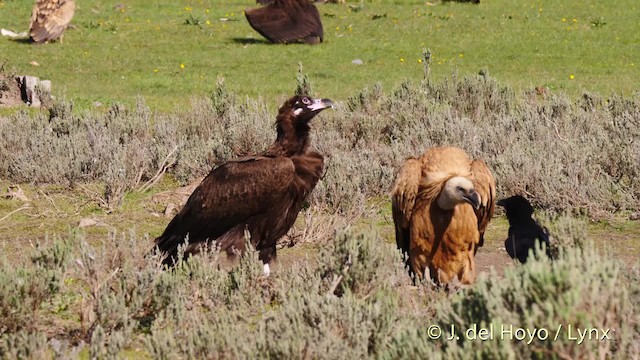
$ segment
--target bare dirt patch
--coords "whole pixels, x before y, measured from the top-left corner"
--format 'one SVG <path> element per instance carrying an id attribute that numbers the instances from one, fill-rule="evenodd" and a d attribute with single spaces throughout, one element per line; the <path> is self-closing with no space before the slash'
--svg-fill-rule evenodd
<path id="1" fill-rule="evenodd" d="M 20 105 L 24 104 L 22 100 L 20 88 L 18 81 L 15 77 L 0 73 L 0 107 L 11 107 Z"/>
<path id="2" fill-rule="evenodd" d="M 187 201 L 190 196 L 200 183 L 202 182 L 203 178 L 199 178 L 187 185 L 174 190 L 167 190 L 153 195 L 151 198 L 152 203 L 156 206 L 161 206 L 162 210 L 162 215 L 167 218 L 172 218 L 182 207 Z"/>

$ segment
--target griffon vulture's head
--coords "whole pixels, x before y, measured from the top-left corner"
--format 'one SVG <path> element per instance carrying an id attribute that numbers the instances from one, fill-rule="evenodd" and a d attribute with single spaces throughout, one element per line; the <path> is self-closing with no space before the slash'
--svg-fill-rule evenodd
<path id="1" fill-rule="evenodd" d="M 478 209 L 481 203 L 480 195 L 475 191 L 474 184 L 467 178 L 456 176 L 447 180 L 440 194 L 437 199 L 437 203 L 440 208 L 444 210 L 452 210 L 457 204 L 468 203 L 476 209 Z"/>

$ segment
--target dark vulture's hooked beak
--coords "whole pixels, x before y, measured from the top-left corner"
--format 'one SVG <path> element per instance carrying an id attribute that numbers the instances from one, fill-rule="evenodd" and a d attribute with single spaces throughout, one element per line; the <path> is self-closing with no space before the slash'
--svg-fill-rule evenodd
<path id="1" fill-rule="evenodd" d="M 462 197 L 477 210 L 479 209 L 481 201 L 479 194 L 474 190 L 472 190 L 467 194 Z"/>
<path id="2" fill-rule="evenodd" d="M 315 113 L 323 110 L 329 108 L 334 108 L 334 106 L 333 102 L 329 99 L 315 99 L 311 104 L 307 106 L 308 109 Z"/>

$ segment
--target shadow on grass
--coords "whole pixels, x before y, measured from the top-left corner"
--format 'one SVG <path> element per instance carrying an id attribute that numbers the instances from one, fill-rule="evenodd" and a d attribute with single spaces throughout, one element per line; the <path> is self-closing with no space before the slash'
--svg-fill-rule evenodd
<path id="1" fill-rule="evenodd" d="M 26 44 L 37 44 L 32 41 L 31 38 L 27 37 L 22 37 L 24 38 L 10 38 L 9 40 L 17 43 Z"/>
<path id="2" fill-rule="evenodd" d="M 248 44 L 266 44 L 270 45 L 273 44 L 269 41 L 264 39 L 246 38 L 239 38 L 235 37 L 237 38 L 232 38 L 231 41 L 232 42 L 245 45 Z"/>

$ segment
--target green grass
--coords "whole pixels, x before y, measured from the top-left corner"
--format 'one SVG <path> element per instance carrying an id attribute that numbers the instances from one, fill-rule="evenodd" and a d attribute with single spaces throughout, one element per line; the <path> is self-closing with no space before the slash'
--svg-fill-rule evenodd
<path id="1" fill-rule="evenodd" d="M 59 185 L 33 186 L 24 183 L 21 188 L 29 201 L 25 202 L 20 200 L 2 197 L 8 187 L 8 183 L 0 180 L 0 232 L 2 239 L 1 244 L 15 253 L 14 260 L 23 260 L 24 252 L 16 251 L 34 241 L 38 242 L 50 237 L 64 236 L 77 227 L 82 219 L 92 219 L 98 221 L 97 225 L 82 228 L 89 241 L 103 238 L 111 232 L 124 233 L 150 234 L 151 238 L 160 235 L 167 223 L 167 219 L 162 214 L 167 203 L 154 201 L 154 195 L 175 188 L 175 183 L 166 178 L 150 191 L 143 193 L 131 192 L 126 195 L 121 206 L 117 211 L 107 214 L 96 199 L 103 191 L 102 185 L 84 185 L 71 189 Z M 150 249 L 153 241 L 149 240 L 147 244 L 140 245 Z"/>
<path id="2" fill-rule="evenodd" d="M 0 221 L 0 242 L 5 248 L 14 260 L 21 260 L 26 253 L 18 250 L 28 243 L 42 241 L 47 237 L 64 237 L 73 229 L 77 227 L 81 219 L 95 219 L 99 225 L 84 227 L 82 231 L 90 242 L 101 240 L 111 232 L 119 234 L 127 234 L 131 232 L 142 238 L 148 236 L 148 242 L 139 244 L 144 248 L 151 248 L 153 239 L 161 234 L 169 219 L 162 215 L 166 205 L 173 200 L 169 197 L 177 188 L 177 184 L 170 177 L 166 177 L 149 192 L 130 192 L 125 196 L 122 206 L 109 213 L 100 208 L 92 194 L 99 194 L 103 189 L 99 186 L 89 185 L 71 189 L 57 185 L 35 186 L 27 184 L 19 185 L 29 201 L 25 203 L 19 200 L 1 197 L 9 183 L 0 180 L 0 218 L 7 217 Z M 634 264 L 640 249 L 637 240 L 640 235 L 640 221 L 629 221 L 625 216 L 621 215 L 606 221 L 592 222 L 586 227 L 590 237 L 603 240 L 596 243 L 598 249 L 629 264 Z M 388 243 L 395 244 L 390 202 L 388 198 L 370 200 L 369 205 L 376 212 L 370 212 L 368 216 L 358 217 L 350 227 L 364 231 L 375 231 Z M 509 227 L 505 217 L 497 215 L 491 222 L 486 235 L 486 242 L 481 255 L 501 258 L 500 264 L 492 263 L 500 270 L 508 260 L 502 246 Z M 303 243 L 290 248 L 285 248 L 279 252 L 281 260 L 286 264 L 302 259 L 309 255 L 315 259 L 318 245 L 323 245 L 317 241 L 308 244 Z M 302 214 L 296 226 L 303 228 Z M 325 214 L 314 214 L 317 218 Z M 22 207 L 29 208 L 18 211 Z"/>
<path id="3" fill-rule="evenodd" d="M 598 351 L 606 358 L 637 357 L 639 288 L 638 268 L 631 268 L 597 251 L 581 221 L 563 217 L 552 228 L 570 230 L 557 232 L 561 248 L 556 262 L 544 257 L 529 260 L 523 267 L 506 260 L 505 252 L 495 253 L 499 243 L 490 241 L 478 252 L 477 263 L 483 271 L 476 284 L 454 294 L 425 284 L 412 287 L 393 244 L 388 244 L 372 229 L 362 232 L 352 229 L 339 231 L 327 243 L 284 250 L 274 273 L 265 279 L 256 252 L 250 252 L 231 268 L 215 256 L 198 255 L 173 271 L 161 271 L 154 257 L 145 257 L 148 240 L 133 233 L 110 236 L 83 235 L 84 231 L 73 231 L 49 241 L 37 241 L 33 247 L 14 249 L 15 243 L 4 245 L 0 257 L 0 309 L 6 316 L 0 317 L 0 358 L 53 358 L 102 358 L 251 358 L 343 358 L 348 351 L 350 358 L 449 358 L 453 359 L 488 358 L 532 358 L 556 358 L 562 355 L 583 359 Z M 555 341 L 506 341 L 498 336 L 482 342 L 465 339 L 455 342 L 430 337 L 422 332 L 434 323 L 448 329 L 453 323 L 459 329 L 506 325 L 551 329 L 570 324 L 578 328 L 594 327 L 611 329 L 614 336 L 607 342 L 586 341 L 580 344 L 563 334 Z M 504 231 L 505 222 L 502 218 L 494 225 Z M 25 258 L 21 263 L 14 260 L 18 253 Z M 49 200 L 33 197 L 34 203 Z"/>
<path id="4" fill-rule="evenodd" d="M 261 96 L 270 100 L 293 93 L 298 62 L 302 63 L 318 94 L 338 100 L 344 100 L 362 88 L 380 82 L 387 90 L 405 79 L 422 78 L 423 66 L 419 62 L 422 48 L 430 48 L 433 54 L 432 78 L 442 78 L 456 71 L 460 74 L 475 73 L 484 67 L 501 82 L 519 89 L 541 86 L 575 95 L 585 90 L 606 95 L 615 92 L 627 95 L 638 89 L 640 34 L 637 30 L 637 0 L 621 0 L 614 2 L 571 0 L 561 2 L 549 0 L 525 1 L 493 0 L 476 5 L 452 3 L 425 5 L 425 1 L 365 1 L 359 12 L 351 8 L 359 2 L 319 5 L 325 31 L 325 42 L 319 46 L 268 44 L 250 28 L 243 15 L 244 8 L 256 6 L 253 0 L 150 2 L 139 0 L 122 2 L 123 7 L 115 8 L 112 3 L 87 0 L 79 2 L 73 23 L 77 29 L 67 31 L 63 44 L 32 45 L 0 38 L 0 63 L 6 62 L 5 69 L 51 79 L 55 93 L 71 99 L 81 108 L 96 102 L 108 103 L 114 101 L 134 104 L 137 96 L 144 96 L 153 109 L 172 110 L 184 106 L 192 97 L 211 94 L 218 76 L 224 76 L 231 91 L 252 97 Z M 23 1 L 0 0 L 0 26 L 18 31 L 27 30 L 32 3 Z M 362 59 L 363 65 L 352 64 L 353 59 Z M 200 25 L 186 25 L 188 18 L 192 24 L 196 18 Z"/>

